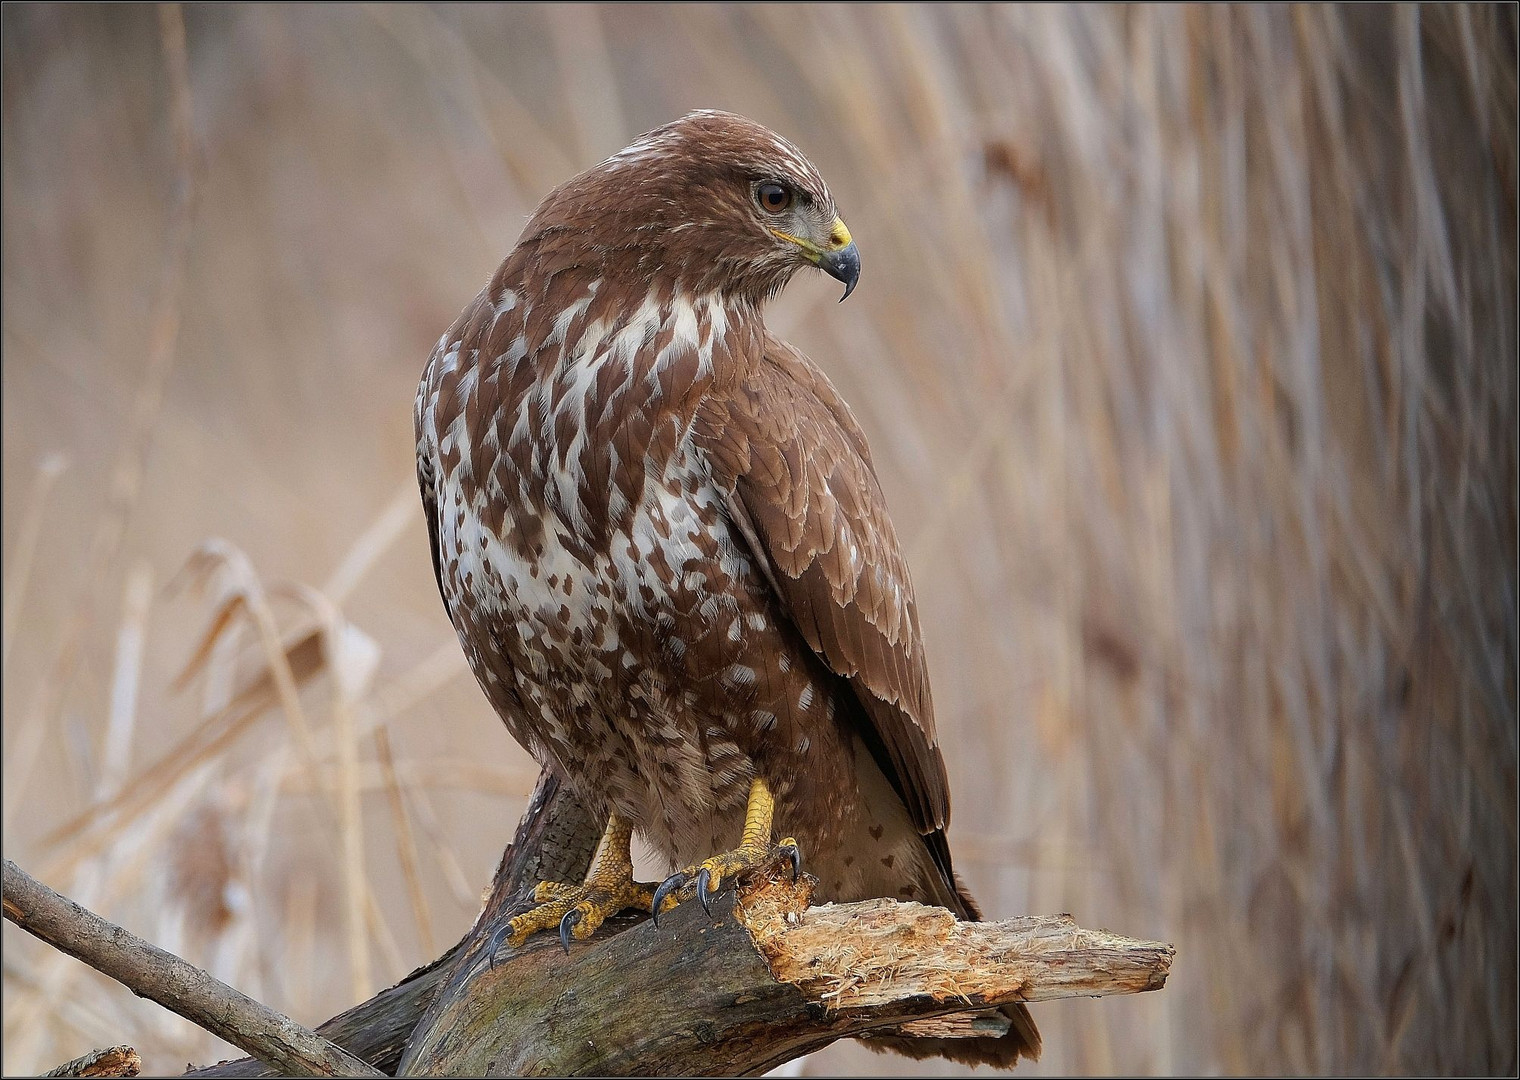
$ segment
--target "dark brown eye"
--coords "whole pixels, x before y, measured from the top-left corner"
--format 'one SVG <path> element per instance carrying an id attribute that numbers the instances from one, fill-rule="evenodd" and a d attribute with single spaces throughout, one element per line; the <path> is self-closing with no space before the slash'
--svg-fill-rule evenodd
<path id="1" fill-rule="evenodd" d="M 788 209 L 793 201 L 793 193 L 786 187 L 776 182 L 767 182 L 759 185 L 756 190 L 756 198 L 760 206 L 769 213 L 779 213 Z"/>

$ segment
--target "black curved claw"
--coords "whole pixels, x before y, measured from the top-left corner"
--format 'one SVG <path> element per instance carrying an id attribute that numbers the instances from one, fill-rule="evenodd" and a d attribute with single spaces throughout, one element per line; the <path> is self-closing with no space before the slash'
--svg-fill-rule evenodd
<path id="1" fill-rule="evenodd" d="M 653 897 L 651 914 L 654 925 L 658 927 L 659 918 L 663 902 L 670 894 L 685 885 L 688 879 L 684 873 L 677 872 L 664 880 L 656 890 Z"/>
<path id="2" fill-rule="evenodd" d="M 710 918 L 712 914 L 711 905 L 711 898 L 717 892 L 709 893 L 708 888 L 711 876 L 709 870 L 705 867 L 699 872 L 697 883 L 697 895 Z"/>
<path id="3" fill-rule="evenodd" d="M 560 922 L 559 933 L 562 946 L 566 954 L 570 953 L 571 930 L 582 921 L 583 916 L 581 911 L 577 908 L 571 908 L 564 916 Z"/>
<path id="4" fill-rule="evenodd" d="M 787 845 L 782 848 L 782 852 L 786 855 L 790 862 L 792 873 L 792 878 L 794 883 L 798 880 L 801 870 L 802 860 L 800 849 L 795 845 Z"/>
<path id="5" fill-rule="evenodd" d="M 488 969 L 494 970 L 496 959 L 496 954 L 501 944 L 510 934 L 511 929 L 509 924 L 503 924 L 491 936 L 488 946 Z"/>

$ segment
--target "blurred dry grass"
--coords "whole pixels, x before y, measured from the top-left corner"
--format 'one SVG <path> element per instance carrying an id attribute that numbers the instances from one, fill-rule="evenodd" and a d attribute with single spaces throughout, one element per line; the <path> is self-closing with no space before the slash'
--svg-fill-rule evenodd
<path id="1" fill-rule="evenodd" d="M 433 589 L 412 483 L 410 400 L 427 348 L 493 269 L 541 194 L 642 131 L 695 106 L 734 108 L 792 136 L 823 168 L 865 253 L 862 288 L 841 308 L 824 281 L 798 281 L 771 322 L 825 365 L 866 426 L 916 576 L 956 803 L 952 843 L 990 913 L 1055 912 L 1179 946 L 1173 981 L 1159 996 L 1041 1006 L 1048 1072 L 1513 1072 L 1516 1067 L 1516 17 L 1514 8 L 190 7 L 184 17 L 196 158 L 177 140 L 174 56 L 153 8 L 10 5 L 3 8 L 4 838 L 7 855 L 73 896 L 307 1023 L 318 1022 L 428 958 L 465 928 L 535 775 L 470 681 Z M 23 1073 L 120 1041 L 139 1046 L 151 1071 L 214 1058 L 227 1048 L 6 928 L 3 1068 Z M 901 1072 L 910 1064 L 841 1045 L 802 1069 Z M 164 587 L 194 551 L 201 598 Z"/>

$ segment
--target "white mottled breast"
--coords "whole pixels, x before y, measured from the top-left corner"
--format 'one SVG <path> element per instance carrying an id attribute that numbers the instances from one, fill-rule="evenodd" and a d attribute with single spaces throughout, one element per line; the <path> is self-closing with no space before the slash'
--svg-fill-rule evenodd
<path id="1" fill-rule="evenodd" d="M 689 587 L 699 587 L 704 552 L 697 542 L 704 531 L 696 509 L 718 505 L 718 495 L 709 482 L 705 465 L 686 451 L 669 460 L 661 472 L 646 479 L 643 499 L 634 505 L 626 528 L 613 533 L 609 554 L 595 556 L 589 565 L 571 550 L 576 522 L 550 509 L 542 515 L 543 535 L 540 549 L 532 558 L 523 555 L 506 536 L 499 536 L 484 524 L 479 505 L 465 504 L 458 480 L 444 480 L 445 498 L 464 513 L 445 513 L 439 540 L 446 560 L 457 561 L 457 594 L 449 597 L 486 615 L 507 617 L 526 626 L 525 639 L 534 636 L 534 627 L 553 628 L 554 644 L 582 659 L 593 674 L 605 676 L 610 672 L 597 670 L 599 654 L 618 647 L 614 615 L 656 624 L 669 598 L 663 578 L 651 572 L 651 561 L 657 550 Z M 722 560 L 734 572 L 743 573 L 742 562 L 720 519 L 718 529 L 729 552 Z M 723 599 L 712 597 L 714 616 Z"/>
<path id="2" fill-rule="evenodd" d="M 598 290 L 593 281 L 586 294 L 558 312 L 547 345 L 559 347 L 552 372 L 518 400 L 498 402 L 487 424 L 469 427 L 470 399 L 509 379 L 514 365 L 533 361 L 520 334 L 499 358 L 461 357 L 462 341 L 441 340 L 419 393 L 419 454 L 434 460 L 439 493 L 440 545 L 446 563 L 458 560 L 463 599 L 491 613 L 569 609 L 569 626 L 592 634 L 607 601 L 589 586 L 604 578 L 607 565 L 585 566 L 568 548 L 591 541 L 582 489 L 586 480 L 579 466 L 586 442 L 598 434 L 594 418 L 617 410 L 619 397 L 633 397 L 657 383 L 665 366 L 694 359 L 699 376 L 711 373 L 715 340 L 721 337 L 726 319 L 718 298 L 677 296 L 666 311 L 651 300 L 614 331 L 602 320 L 591 321 L 570 341 L 566 332 Z M 610 545 L 610 556 L 626 579 L 640 574 L 657 545 L 676 568 L 693 555 L 701 526 L 693 509 L 716 506 L 718 496 L 707 481 L 706 466 L 683 439 L 664 460 L 644 459 L 642 490 L 631 503 L 615 486 L 610 493 L 612 516 L 629 519 Z M 510 543 L 519 525 L 509 512 L 496 532 L 484 524 L 489 501 L 533 510 L 543 532 L 542 550 L 528 560 Z M 473 476 L 470 467 L 476 438 L 485 439 L 489 460 L 506 453 L 516 462 L 517 491 L 508 491 L 499 475 Z M 437 400 L 439 383 L 451 372 L 458 372 L 456 404 L 452 410 L 423 409 L 427 396 Z M 527 317 L 510 290 L 494 302 L 494 319 Z M 634 361 L 640 345 L 668 331 L 670 341 L 643 367 Z M 609 439 L 597 450 L 611 458 L 611 472 L 619 467 L 619 446 Z M 555 445 L 566 418 L 574 434 L 567 445 Z M 457 453 L 459 464 L 449 469 L 444 458 Z M 597 387 L 610 384 L 611 395 L 599 398 Z M 616 372 L 610 381 L 602 377 L 609 366 Z"/>
<path id="3" fill-rule="evenodd" d="M 752 573 L 742 547 L 730 534 L 704 460 L 683 436 L 663 458 L 596 432 L 594 420 L 611 411 L 598 394 L 610 386 L 627 408 L 637 408 L 672 363 L 693 366 L 699 377 L 711 372 L 714 342 L 722 337 L 724 310 L 715 300 L 678 297 L 663 310 L 650 302 L 615 330 L 598 320 L 580 320 L 581 332 L 567 334 L 596 290 L 586 296 L 558 315 L 547 344 L 554 352 L 530 390 L 517 401 L 490 396 L 511 381 L 513 366 L 534 360 L 520 334 L 499 358 L 483 361 L 459 340 L 440 340 L 418 394 L 419 454 L 435 480 L 441 585 L 461 641 L 479 679 L 517 738 L 537 755 L 574 763 L 578 773 L 596 775 L 615 807 L 657 835 L 660 823 L 648 821 L 649 774 L 656 764 L 666 785 L 690 795 L 686 809 L 672 818 L 693 833 L 666 846 L 707 848 L 722 829 L 713 817 L 720 804 L 742 803 L 750 766 L 711 731 L 668 731 L 666 759 L 633 775 L 641 749 L 625 743 L 631 697 L 649 718 L 684 711 L 658 704 L 666 685 L 650 653 L 678 662 L 693 631 L 727 638 L 739 615 L 731 588 L 707 590 L 708 579 L 742 580 Z M 591 536 L 581 464 L 587 438 L 618 463 L 619 448 L 643 454 L 643 481 L 631 500 L 614 486 L 610 506 L 619 525 L 607 538 Z M 494 319 L 526 320 L 510 292 L 494 301 Z M 476 476 L 471 461 L 497 461 L 505 453 L 514 465 Z M 673 580 L 654 570 L 660 563 L 675 573 Z M 490 506 L 509 508 L 493 523 Z M 535 542 L 520 544 L 522 530 L 530 530 Z M 485 456 L 470 441 L 488 439 Z M 664 342 L 653 356 L 643 345 Z"/>

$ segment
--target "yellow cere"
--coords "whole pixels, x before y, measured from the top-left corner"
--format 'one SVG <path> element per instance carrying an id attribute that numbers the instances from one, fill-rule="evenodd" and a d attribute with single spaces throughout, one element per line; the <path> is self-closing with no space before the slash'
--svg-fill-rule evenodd
<path id="1" fill-rule="evenodd" d="M 808 259 L 816 264 L 821 257 L 821 253 L 816 245 L 807 239 L 795 236 L 778 229 L 770 228 L 771 232 L 778 237 L 796 244 L 802 248 Z"/>
<path id="2" fill-rule="evenodd" d="M 822 251 L 815 243 L 805 238 L 799 237 L 771 227 L 769 231 L 779 238 L 795 243 L 803 249 L 810 261 L 817 263 L 821 257 Z M 837 251 L 847 247 L 852 241 L 851 234 L 842 219 L 836 217 L 831 227 L 828 251 Z"/>

